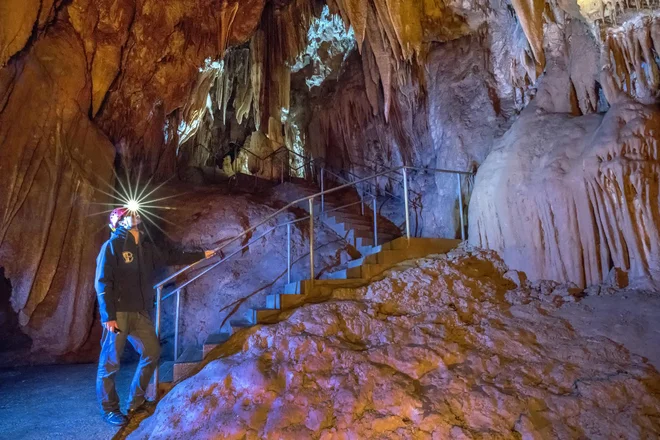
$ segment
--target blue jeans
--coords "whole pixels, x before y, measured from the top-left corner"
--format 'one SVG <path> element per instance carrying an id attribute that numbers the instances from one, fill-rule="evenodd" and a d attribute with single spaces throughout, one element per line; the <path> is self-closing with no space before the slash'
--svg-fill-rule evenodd
<path id="1" fill-rule="evenodd" d="M 96 387 L 98 400 L 103 411 L 119 411 L 120 404 L 115 385 L 115 376 L 120 367 L 120 359 L 127 339 L 140 355 L 140 360 L 131 385 L 128 400 L 128 409 L 135 409 L 145 402 L 145 393 L 160 357 L 160 345 L 152 321 L 147 317 L 146 312 L 117 312 L 117 325 L 121 332 L 117 334 L 104 329 L 101 344 L 101 350 L 97 375 Z"/>

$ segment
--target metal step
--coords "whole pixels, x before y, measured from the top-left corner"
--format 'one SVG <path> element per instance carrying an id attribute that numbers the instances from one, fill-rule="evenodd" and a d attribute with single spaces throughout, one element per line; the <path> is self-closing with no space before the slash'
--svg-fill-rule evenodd
<path id="1" fill-rule="evenodd" d="M 226 342 L 231 337 L 231 333 L 222 332 L 220 333 L 212 334 L 208 336 L 204 343 L 203 348 L 203 357 L 205 358 L 210 351 Z"/>
<path id="2" fill-rule="evenodd" d="M 267 323 L 272 322 L 282 311 L 277 309 L 261 308 L 257 308 L 255 309 L 251 309 L 247 312 L 248 314 L 248 319 L 252 321 L 254 324 Z"/>
<path id="3" fill-rule="evenodd" d="M 400 237 L 388 243 L 387 244 L 387 249 L 391 250 L 408 249 L 412 248 L 423 249 L 429 249 L 435 253 L 445 253 L 457 247 L 461 242 L 461 240 L 451 239 L 427 238 L 412 238 L 408 239 L 405 237 Z"/>
<path id="4" fill-rule="evenodd" d="M 368 257 L 366 256 L 351 261 L 347 263 L 348 268 L 357 267 L 365 263 L 365 259 Z"/>
<path id="5" fill-rule="evenodd" d="M 186 377 L 199 365 L 203 358 L 203 347 L 189 346 L 184 351 L 177 359 L 174 363 L 173 370 L 173 382 L 177 382 Z"/>
<path id="6" fill-rule="evenodd" d="M 299 294 L 274 293 L 266 296 L 266 308 L 273 309 L 281 310 L 291 308 L 299 305 L 304 302 L 304 296 Z"/>
<path id="7" fill-rule="evenodd" d="M 326 275 L 326 279 L 344 280 L 348 278 L 347 271 L 348 273 L 348 269 L 343 269 L 338 271 L 332 272 Z"/>
<path id="8" fill-rule="evenodd" d="M 232 334 L 237 332 L 243 329 L 252 327 L 254 324 L 251 322 L 243 318 L 243 319 L 230 320 L 230 325 L 232 332 Z"/>
<path id="9" fill-rule="evenodd" d="M 383 247 L 387 248 L 393 245 L 396 249 L 383 249 L 382 245 L 377 251 L 349 263 L 347 268 L 331 273 L 327 275 L 328 279 L 369 279 L 379 274 L 401 262 L 412 259 L 421 258 L 434 253 L 445 253 L 456 247 L 461 242 L 457 240 L 433 239 L 411 239 L 409 247 L 403 248 L 403 246 L 408 244 L 408 240 L 398 239 L 390 243 Z"/>

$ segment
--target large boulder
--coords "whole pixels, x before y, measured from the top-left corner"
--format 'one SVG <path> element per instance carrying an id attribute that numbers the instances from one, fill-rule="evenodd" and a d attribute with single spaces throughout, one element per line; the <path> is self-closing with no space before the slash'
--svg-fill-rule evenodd
<path id="1" fill-rule="evenodd" d="M 159 404 L 154 415 L 144 421 L 128 438 L 166 439 L 237 438 L 448 438 L 541 438 L 654 437 L 660 430 L 659 374 L 650 364 L 604 336 L 585 336 L 555 314 L 557 308 L 543 298 L 542 288 L 518 288 L 503 276 L 508 270 L 493 253 L 456 251 L 448 256 L 436 256 L 400 266 L 365 288 L 336 290 L 329 302 L 303 306 L 278 324 L 258 327 L 237 335 L 196 375 L 177 385 Z M 598 324 L 603 329 L 610 324 L 601 320 Z"/>

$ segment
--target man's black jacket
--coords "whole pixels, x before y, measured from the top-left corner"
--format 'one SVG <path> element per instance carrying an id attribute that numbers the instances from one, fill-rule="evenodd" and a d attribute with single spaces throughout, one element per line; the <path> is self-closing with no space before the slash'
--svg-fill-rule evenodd
<path id="1" fill-rule="evenodd" d="M 95 286 L 99 304 L 99 308 L 102 322 L 106 322 L 116 320 L 116 312 L 132 312 L 149 311 L 153 308 L 154 294 L 153 285 L 158 281 L 154 279 L 155 270 L 165 265 L 187 265 L 204 258 L 204 253 L 162 252 L 141 233 L 140 238 L 140 243 L 136 244 L 133 236 L 124 227 L 119 227 L 103 245 L 97 259 Z"/>

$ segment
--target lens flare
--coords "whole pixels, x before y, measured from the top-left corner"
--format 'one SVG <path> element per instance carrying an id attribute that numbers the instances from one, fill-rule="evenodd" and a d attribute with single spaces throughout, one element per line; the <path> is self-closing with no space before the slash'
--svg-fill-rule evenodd
<path id="1" fill-rule="evenodd" d="M 140 203 L 136 200 L 129 200 L 127 204 L 125 206 L 130 212 L 135 213 L 139 212 L 140 208 Z"/>
<path id="2" fill-rule="evenodd" d="M 152 185 L 153 175 L 144 185 L 141 181 L 142 174 L 140 170 L 135 181 L 132 181 L 130 171 L 126 172 L 125 180 L 121 178 L 113 168 L 116 185 L 112 185 L 104 180 L 100 180 L 110 192 L 104 190 L 95 186 L 95 190 L 113 199 L 113 203 L 98 203 L 92 202 L 93 205 L 101 205 L 111 209 L 90 214 L 87 216 L 106 215 L 112 212 L 114 208 L 125 208 L 132 214 L 137 214 L 150 225 L 155 227 L 169 237 L 169 234 L 158 225 L 157 221 L 163 222 L 177 227 L 179 226 L 157 214 L 153 211 L 160 210 L 178 210 L 179 208 L 165 205 L 158 203 L 172 198 L 179 197 L 188 193 L 182 193 L 156 198 L 156 193 L 168 183 L 172 178 L 166 180 L 157 185 Z M 146 233 L 151 236 L 149 229 L 146 224 L 143 223 Z"/>

